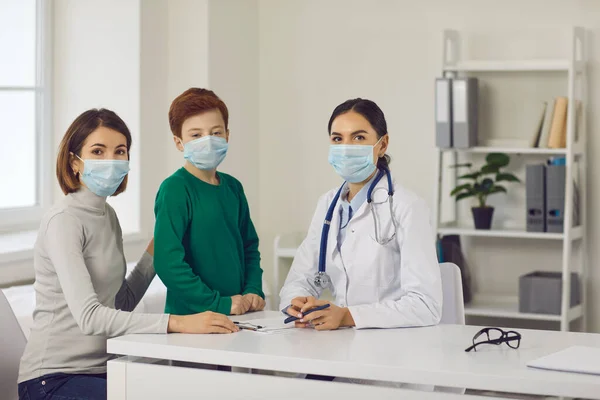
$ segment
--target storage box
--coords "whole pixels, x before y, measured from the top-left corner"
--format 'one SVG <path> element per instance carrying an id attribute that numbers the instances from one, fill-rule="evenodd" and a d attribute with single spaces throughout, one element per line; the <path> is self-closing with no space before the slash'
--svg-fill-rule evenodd
<path id="1" fill-rule="evenodd" d="M 519 278 L 519 311 L 525 313 L 534 313 L 559 315 L 561 311 L 562 277 L 562 273 L 558 272 L 552 272 L 537 271 L 524 275 Z M 570 286 L 570 307 L 580 304 L 581 299 L 580 292 L 580 283 L 577 273 L 571 273 Z"/>

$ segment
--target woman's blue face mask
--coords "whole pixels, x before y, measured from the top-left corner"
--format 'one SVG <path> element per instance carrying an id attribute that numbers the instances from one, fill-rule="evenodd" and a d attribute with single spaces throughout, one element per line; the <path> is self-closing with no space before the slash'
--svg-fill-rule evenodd
<path id="1" fill-rule="evenodd" d="M 383 137 L 373 145 L 354 145 L 330 144 L 328 160 L 338 174 L 346 181 L 352 183 L 356 183 L 364 181 L 373 174 L 376 168 L 374 160 L 374 149 L 381 141 Z"/>
<path id="2" fill-rule="evenodd" d="M 82 181 L 88 189 L 97 195 L 103 197 L 107 197 L 113 195 L 119 187 L 129 171 L 129 160 L 99 159 L 81 159 L 78 155 L 77 157 L 85 164 L 81 176 Z"/>

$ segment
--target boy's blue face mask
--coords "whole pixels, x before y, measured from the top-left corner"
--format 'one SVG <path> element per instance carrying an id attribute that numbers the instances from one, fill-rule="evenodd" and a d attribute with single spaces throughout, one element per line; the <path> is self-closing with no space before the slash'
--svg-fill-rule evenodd
<path id="1" fill-rule="evenodd" d="M 216 169 L 219 164 L 224 160 L 228 149 L 228 142 L 223 138 L 212 135 L 208 135 L 189 142 L 183 145 L 184 147 L 184 158 L 197 168 L 201 170 L 209 170 Z"/>
<path id="2" fill-rule="evenodd" d="M 374 161 L 374 149 L 379 143 L 383 137 L 374 145 L 352 145 L 330 144 L 328 160 L 338 174 L 346 181 L 352 183 L 364 182 L 368 177 L 372 175 L 376 168 Z"/>
<path id="3" fill-rule="evenodd" d="M 97 195 L 103 197 L 107 197 L 113 195 L 121 184 L 123 180 L 130 170 L 128 160 L 100 159 L 82 159 L 76 155 L 84 164 L 84 168 L 81 174 L 81 179 L 88 189 Z"/>

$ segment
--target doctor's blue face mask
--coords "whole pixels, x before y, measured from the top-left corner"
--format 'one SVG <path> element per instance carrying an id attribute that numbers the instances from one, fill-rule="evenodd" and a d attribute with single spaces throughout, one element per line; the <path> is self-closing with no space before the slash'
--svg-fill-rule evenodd
<path id="1" fill-rule="evenodd" d="M 382 140 L 383 136 L 373 145 L 354 145 L 330 144 L 328 160 L 338 174 L 346 181 L 352 183 L 356 183 L 364 181 L 375 172 L 376 166 L 374 159 L 374 149 Z"/>
<path id="2" fill-rule="evenodd" d="M 212 135 L 208 135 L 186 143 L 181 142 L 184 148 L 184 158 L 197 168 L 201 170 L 209 170 L 216 169 L 225 158 L 228 148 L 228 144 L 225 138 Z"/>
<path id="3" fill-rule="evenodd" d="M 83 172 L 81 174 L 81 180 L 89 190 L 101 197 L 107 197 L 113 195 L 117 190 L 130 170 L 129 165 L 129 160 L 99 159 L 82 159 L 76 155 L 84 164 Z"/>

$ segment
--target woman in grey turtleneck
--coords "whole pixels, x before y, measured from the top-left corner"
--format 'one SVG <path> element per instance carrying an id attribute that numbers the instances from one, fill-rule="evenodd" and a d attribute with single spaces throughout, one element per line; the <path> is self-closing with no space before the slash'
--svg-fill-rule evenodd
<path id="1" fill-rule="evenodd" d="M 153 264 L 153 241 L 130 275 L 125 278 L 126 263 L 123 251 L 122 232 L 114 210 L 106 201 L 106 197 L 124 192 L 127 184 L 131 135 L 126 125 L 114 112 L 104 109 L 92 109 L 81 114 L 70 126 L 61 142 L 56 169 L 59 184 L 66 196 L 43 217 L 35 246 L 34 258 L 36 302 L 34 322 L 26 349 L 22 358 L 18 382 L 20 399 L 106 399 L 106 339 L 123 334 L 180 332 L 187 333 L 230 333 L 239 330 L 226 316 L 209 312 L 185 316 L 132 313 L 155 275 Z"/>

